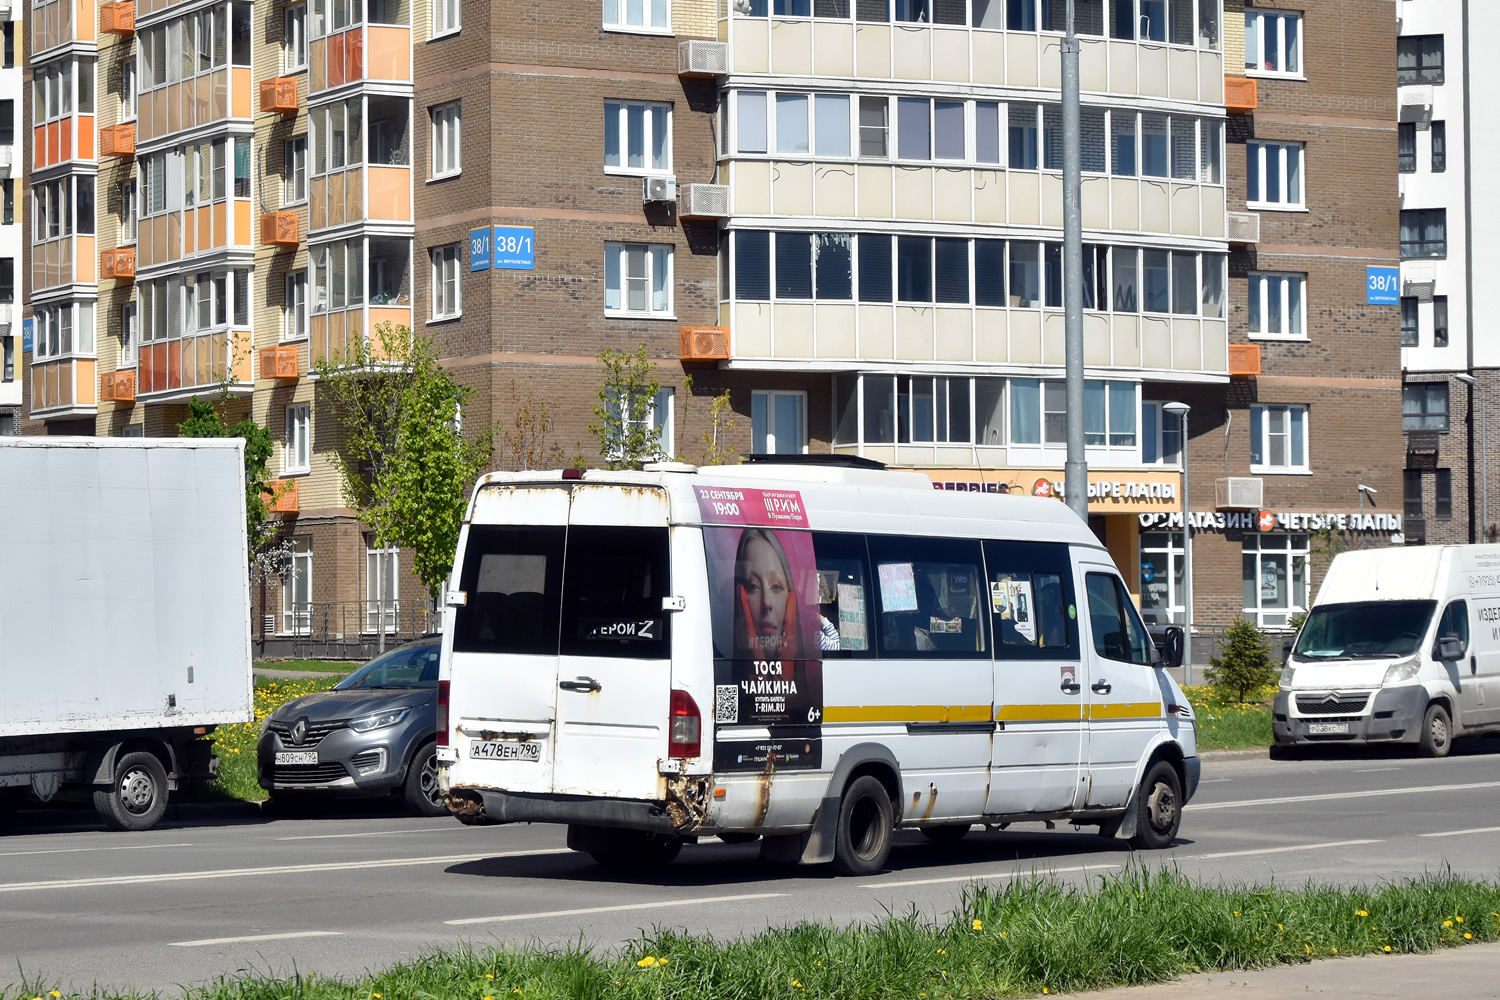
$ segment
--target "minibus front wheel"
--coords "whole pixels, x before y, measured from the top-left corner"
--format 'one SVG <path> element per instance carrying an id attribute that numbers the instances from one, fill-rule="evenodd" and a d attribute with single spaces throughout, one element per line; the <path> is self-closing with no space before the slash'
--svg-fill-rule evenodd
<path id="1" fill-rule="evenodd" d="M 843 875 L 866 875 L 878 872 L 884 868 L 891 846 L 894 822 L 893 807 L 885 785 L 873 775 L 865 774 L 853 780 L 847 787 L 841 800 L 834 849 L 834 866 L 837 873 Z"/>
<path id="2" fill-rule="evenodd" d="M 1174 840 L 1180 826 L 1183 804 L 1180 778 L 1172 764 L 1160 759 L 1149 768 L 1136 794 L 1133 807 L 1139 810 L 1136 820 L 1136 831 L 1129 841 L 1137 849 L 1160 849 L 1168 847 Z"/>

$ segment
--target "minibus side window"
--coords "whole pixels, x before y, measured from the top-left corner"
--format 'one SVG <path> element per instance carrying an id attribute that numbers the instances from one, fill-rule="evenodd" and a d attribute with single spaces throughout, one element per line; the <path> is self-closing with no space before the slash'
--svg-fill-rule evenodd
<path id="1" fill-rule="evenodd" d="M 511 526 L 475 525 L 470 528 L 459 588 L 467 593 L 466 603 L 457 609 L 453 650 L 463 652 L 557 655 L 563 554 L 566 529 L 562 526 Z"/>
<path id="2" fill-rule="evenodd" d="M 1046 659 L 1077 659 L 1079 655 L 1072 572 L 1067 545 L 1054 543 L 990 541 L 984 543 L 989 601 L 997 658 L 1017 660 Z"/>
<path id="3" fill-rule="evenodd" d="M 873 611 L 865 536 L 858 534 L 814 532 L 813 537 L 817 572 L 821 646 L 824 659 L 870 658 L 874 655 L 870 622 Z"/>
<path id="4" fill-rule="evenodd" d="M 1151 641 L 1122 585 L 1116 577 L 1102 573 L 1088 573 L 1086 583 L 1091 631 L 1096 652 L 1107 659 L 1145 665 L 1152 664 Z"/>
<path id="5" fill-rule="evenodd" d="M 631 527 L 575 525 L 569 529 L 562 592 L 562 621 L 560 651 L 562 655 L 663 659 L 669 657 L 669 614 L 662 609 L 662 599 L 670 594 L 668 529 L 664 527 Z"/>
<path id="6" fill-rule="evenodd" d="M 879 619 L 880 656 L 926 658 L 988 658 L 982 598 L 982 555 L 978 541 L 872 535 L 867 538 L 874 567 Z"/>
<path id="7" fill-rule="evenodd" d="M 1439 640 L 1449 637 L 1459 638 L 1466 652 L 1469 642 L 1469 622 L 1466 601 L 1458 600 L 1449 603 L 1445 609 L 1438 627 L 1437 636 Z"/>

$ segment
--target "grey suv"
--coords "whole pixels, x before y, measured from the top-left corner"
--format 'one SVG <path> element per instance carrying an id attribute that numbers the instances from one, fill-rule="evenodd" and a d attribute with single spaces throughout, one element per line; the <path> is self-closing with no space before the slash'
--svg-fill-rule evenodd
<path id="1" fill-rule="evenodd" d="M 414 641 L 375 658 L 330 689 L 287 702 L 267 718 L 257 746 L 259 782 L 277 802 L 305 804 L 318 796 L 399 794 L 413 813 L 439 816 L 447 812 L 436 781 L 436 705 L 440 636 Z"/>

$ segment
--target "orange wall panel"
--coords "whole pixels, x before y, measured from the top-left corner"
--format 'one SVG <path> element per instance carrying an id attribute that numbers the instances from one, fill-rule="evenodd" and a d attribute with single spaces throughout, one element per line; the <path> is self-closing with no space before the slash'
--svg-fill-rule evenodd
<path id="1" fill-rule="evenodd" d="M 220 248 L 227 245 L 226 221 L 227 217 L 226 206 L 225 202 L 218 202 L 211 206 L 213 222 L 213 231 L 212 248 Z"/>
<path id="2" fill-rule="evenodd" d="M 96 147 L 95 119 L 93 115 L 80 115 L 77 120 L 78 124 L 77 133 L 77 158 L 83 160 L 92 160 L 97 158 Z"/>
<path id="3" fill-rule="evenodd" d="M 97 269 L 98 263 L 96 251 L 97 241 L 95 236 L 80 235 L 76 237 L 75 254 L 75 280 L 81 282 L 97 282 Z"/>
<path id="4" fill-rule="evenodd" d="M 249 200 L 238 199 L 234 201 L 234 235 L 233 244 L 237 246 L 248 246 L 252 244 L 252 204 Z"/>
<path id="5" fill-rule="evenodd" d="M 411 35 L 409 29 L 403 27 L 371 25 L 366 29 L 369 35 L 368 52 L 368 78 L 374 80 L 411 80 Z"/>
<path id="6" fill-rule="evenodd" d="M 233 117 L 242 118 L 250 118 L 252 114 L 251 87 L 251 69 L 247 67 L 236 67 L 231 70 L 231 113 Z"/>
<path id="7" fill-rule="evenodd" d="M 182 348 L 182 341 L 169 341 L 167 345 L 167 387 L 173 389 L 181 387 Z"/>
<path id="8" fill-rule="evenodd" d="M 81 405 L 97 405 L 96 360 L 79 359 L 76 363 L 77 367 L 76 377 L 77 381 L 77 402 Z"/>
<path id="9" fill-rule="evenodd" d="M 81 40 L 96 40 L 96 27 L 97 23 L 94 0 L 76 0 L 75 37 Z"/>
<path id="10" fill-rule="evenodd" d="M 373 219 L 400 221 L 412 221 L 411 190 L 411 172 L 409 168 L 371 165 L 367 168 L 369 176 L 369 216 Z"/>

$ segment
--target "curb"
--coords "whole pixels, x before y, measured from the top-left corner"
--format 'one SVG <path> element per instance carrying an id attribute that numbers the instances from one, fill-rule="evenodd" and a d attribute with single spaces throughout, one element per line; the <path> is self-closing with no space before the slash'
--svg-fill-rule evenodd
<path id="1" fill-rule="evenodd" d="M 256 820 L 261 819 L 265 813 L 265 803 L 261 801 L 236 800 L 220 802 L 187 802 L 179 803 L 169 802 L 164 818 L 179 820 L 214 818 Z"/>
<path id="2" fill-rule="evenodd" d="M 1251 749 L 1225 750 L 1201 751 L 1199 757 L 1207 761 L 1220 761 L 1258 759 L 1270 760 L 1270 748 L 1253 748 Z"/>

